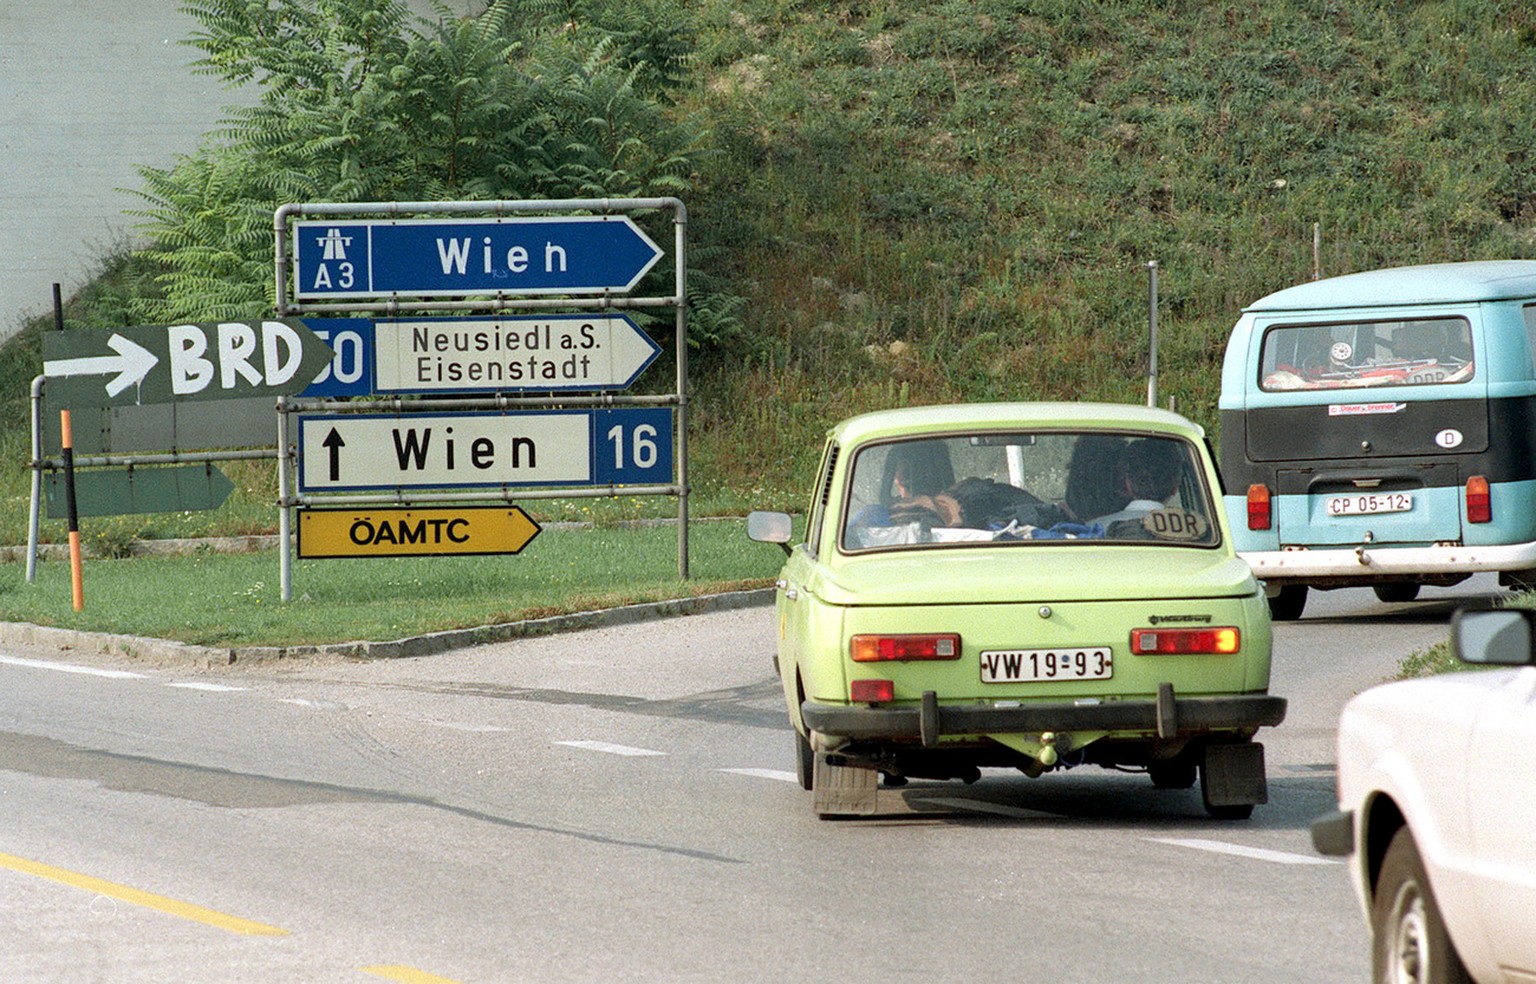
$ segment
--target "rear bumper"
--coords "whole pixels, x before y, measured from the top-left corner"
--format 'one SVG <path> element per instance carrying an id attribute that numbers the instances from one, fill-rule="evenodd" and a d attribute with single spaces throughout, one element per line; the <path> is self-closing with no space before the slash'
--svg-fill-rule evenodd
<path id="1" fill-rule="evenodd" d="M 1520 570 L 1536 568 L 1536 542 L 1483 546 L 1377 547 L 1366 545 L 1338 548 L 1239 552 L 1239 556 L 1249 563 L 1258 579 L 1269 581 L 1287 581 L 1334 578 L 1359 578 L 1363 580 L 1396 575 L 1464 574 Z"/>
<path id="2" fill-rule="evenodd" d="M 1286 713 L 1286 699 L 1264 694 L 1212 697 L 1175 697 L 1172 686 L 1164 684 L 1156 700 L 1114 700 L 1095 704 L 1045 703 L 1001 707 L 991 704 L 940 705 L 933 691 L 925 693 L 920 706 L 834 705 L 808 700 L 801 704 L 802 718 L 809 730 L 855 740 L 920 740 L 925 747 L 935 747 L 940 737 L 1056 731 L 1094 731 L 1142 733 L 1166 739 L 1218 732 L 1251 730 L 1280 724 Z"/>

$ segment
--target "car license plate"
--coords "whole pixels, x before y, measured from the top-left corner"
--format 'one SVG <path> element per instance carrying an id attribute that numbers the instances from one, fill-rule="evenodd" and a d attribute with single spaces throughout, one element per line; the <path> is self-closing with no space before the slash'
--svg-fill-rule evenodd
<path id="1" fill-rule="evenodd" d="M 1110 647 L 1088 647 L 1047 650 L 994 650 L 980 652 L 981 681 L 985 683 L 1004 683 L 1073 680 L 1095 680 L 1111 678 L 1113 673 L 1113 655 Z"/>
<path id="2" fill-rule="evenodd" d="M 1395 492 L 1348 495 L 1327 497 L 1325 507 L 1329 516 L 1341 516 L 1375 514 L 1408 511 L 1413 508 L 1413 498 L 1410 493 Z"/>

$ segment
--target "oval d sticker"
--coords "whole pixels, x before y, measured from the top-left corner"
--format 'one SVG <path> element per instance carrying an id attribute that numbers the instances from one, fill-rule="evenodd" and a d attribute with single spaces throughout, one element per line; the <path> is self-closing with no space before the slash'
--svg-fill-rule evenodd
<path id="1" fill-rule="evenodd" d="M 1459 430 L 1448 428 L 1437 433 L 1435 437 L 1435 444 L 1444 449 L 1453 449 L 1461 445 L 1463 441 L 1463 435 Z"/>

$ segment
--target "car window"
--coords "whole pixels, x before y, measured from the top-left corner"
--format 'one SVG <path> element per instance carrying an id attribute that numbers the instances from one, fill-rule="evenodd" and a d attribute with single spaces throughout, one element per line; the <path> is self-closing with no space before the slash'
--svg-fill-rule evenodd
<path id="1" fill-rule="evenodd" d="M 1412 320 L 1374 321 L 1279 326 L 1269 330 L 1264 337 L 1261 365 L 1261 388 L 1266 391 L 1360 388 L 1406 385 L 1459 383 L 1472 378 L 1475 370 L 1469 322 L 1461 316 Z"/>
<path id="2" fill-rule="evenodd" d="M 812 557 L 819 554 L 824 516 L 831 492 L 831 483 L 838 456 L 838 445 L 830 440 L 825 448 L 809 514 L 806 546 Z"/>
<path id="3" fill-rule="evenodd" d="M 1100 431 L 1033 433 L 985 433 L 888 441 L 857 448 L 851 469 L 839 545 L 846 551 L 971 544 L 1054 544 L 1119 542 L 1209 546 L 1219 543 L 1219 528 L 1213 520 L 1212 499 L 1196 445 L 1178 438 Z"/>

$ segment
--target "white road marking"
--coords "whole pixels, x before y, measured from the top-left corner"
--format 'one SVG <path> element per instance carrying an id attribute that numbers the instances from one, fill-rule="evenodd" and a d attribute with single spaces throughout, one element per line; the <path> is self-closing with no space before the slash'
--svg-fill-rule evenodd
<path id="1" fill-rule="evenodd" d="M 146 679 L 146 675 L 128 671 L 114 670 L 106 670 L 50 661 L 24 659 L 15 657 L 0 656 L 0 664 L 4 664 L 46 670 L 116 679 Z"/>
<path id="2" fill-rule="evenodd" d="M 170 687 L 213 692 L 231 692 L 242 691 L 247 688 L 233 686 L 193 681 L 182 681 L 165 684 Z"/>
<path id="3" fill-rule="evenodd" d="M 475 733 L 501 733 L 514 730 L 508 727 L 435 720 L 424 723 L 447 729 Z"/>
<path id="4" fill-rule="evenodd" d="M 1060 820 L 1065 818 L 1061 814 L 1011 807 L 979 800 L 974 800 L 961 797 L 925 797 L 920 799 L 916 798 L 909 801 L 912 806 L 928 804 L 973 812 L 985 813 L 1016 818 Z"/>
<path id="5" fill-rule="evenodd" d="M 1313 856 L 1248 847 L 1219 841 L 1203 839 L 1147 838 L 1149 841 L 1217 853 L 1237 856 L 1283 864 L 1302 865 L 1332 865 L 1342 863 L 1331 859 Z"/>
<path id="6" fill-rule="evenodd" d="M 724 768 L 716 771 L 744 776 L 784 781 L 798 784 L 799 780 L 796 774 L 788 771 L 757 768 Z"/>
<path id="7" fill-rule="evenodd" d="M 612 754 L 624 756 L 664 756 L 669 753 L 597 741 L 556 741 L 555 744 Z"/>

